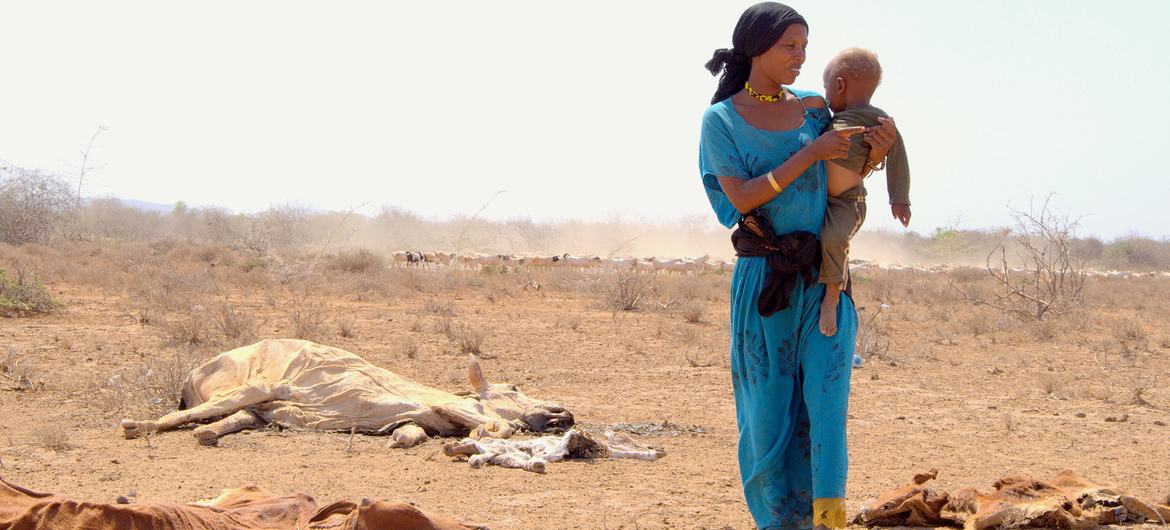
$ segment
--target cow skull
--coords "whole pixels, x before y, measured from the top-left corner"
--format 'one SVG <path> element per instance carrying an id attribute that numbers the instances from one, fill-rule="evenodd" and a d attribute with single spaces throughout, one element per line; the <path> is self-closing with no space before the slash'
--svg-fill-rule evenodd
<path id="1" fill-rule="evenodd" d="M 476 355 L 471 355 L 469 362 L 469 382 L 481 404 L 509 422 L 518 421 L 522 423 L 521 427 L 536 432 L 561 433 L 574 425 L 574 418 L 568 410 L 556 404 L 531 398 L 519 391 L 514 384 L 492 384 L 485 378 Z"/>

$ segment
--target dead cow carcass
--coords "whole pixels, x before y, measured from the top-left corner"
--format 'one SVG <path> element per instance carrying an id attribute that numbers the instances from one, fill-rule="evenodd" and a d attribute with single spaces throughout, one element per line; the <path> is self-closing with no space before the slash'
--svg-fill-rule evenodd
<path id="1" fill-rule="evenodd" d="M 423 385 L 375 365 L 347 351 L 302 340 L 271 339 L 222 353 L 194 370 L 187 376 L 181 394 L 180 409 L 153 421 L 121 420 L 123 434 L 130 439 L 196 422 L 218 419 L 195 429 L 194 434 L 201 444 L 212 444 L 223 435 L 272 423 L 287 428 L 326 431 L 352 431 L 392 435 L 392 447 L 410 447 L 423 441 L 429 436 L 462 436 L 507 438 L 517 431 L 562 432 L 575 423 L 571 413 L 559 405 L 530 398 L 510 384 L 489 384 L 474 355 L 469 362 L 469 379 L 473 392 L 453 394 Z"/>
<path id="2" fill-rule="evenodd" d="M 1170 518 L 1170 506 L 1148 503 L 1117 488 L 1092 483 L 1068 469 L 1045 481 L 1021 476 L 1004 477 L 994 483 L 994 491 L 986 493 L 968 487 L 952 495 L 926 485 L 938 475 L 936 470 L 914 476 L 912 483 L 879 496 L 872 506 L 863 509 L 854 520 L 854 524 L 873 526 L 961 526 L 968 530 L 986 530 L 1004 528 L 1038 528 L 1085 529 L 1108 525 L 1131 523 L 1166 523 Z"/>

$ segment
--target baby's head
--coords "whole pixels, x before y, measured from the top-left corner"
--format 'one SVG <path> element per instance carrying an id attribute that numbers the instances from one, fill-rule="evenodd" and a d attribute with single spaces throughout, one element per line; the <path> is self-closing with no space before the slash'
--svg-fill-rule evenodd
<path id="1" fill-rule="evenodd" d="M 839 112 L 850 106 L 867 105 L 880 82 L 882 71 L 876 54 L 863 48 L 848 48 L 831 59 L 824 72 L 824 90 L 829 107 L 834 112 Z"/>

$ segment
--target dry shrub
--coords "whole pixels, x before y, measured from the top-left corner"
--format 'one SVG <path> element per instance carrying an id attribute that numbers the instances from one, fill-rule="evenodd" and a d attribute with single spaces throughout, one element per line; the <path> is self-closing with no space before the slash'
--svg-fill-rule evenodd
<path id="1" fill-rule="evenodd" d="M 424 313 L 440 316 L 446 316 L 448 317 L 455 316 L 456 310 L 453 302 L 449 300 L 440 301 L 431 297 L 424 303 L 423 310 Z"/>
<path id="2" fill-rule="evenodd" d="M 213 325 L 211 318 L 201 306 L 197 306 L 189 311 L 169 317 L 160 323 L 158 331 L 167 346 L 197 346 L 215 344 L 212 331 Z"/>
<path id="3" fill-rule="evenodd" d="M 859 323 L 856 342 L 856 353 L 867 360 L 871 358 L 883 359 L 892 364 L 897 364 L 897 360 L 888 355 L 889 341 L 883 337 L 888 334 L 888 323 L 881 317 L 886 306 L 882 304 L 867 317 L 864 308 L 859 309 Z"/>
<path id="4" fill-rule="evenodd" d="M 1149 350 L 1149 338 L 1147 333 L 1141 322 L 1132 318 L 1121 318 L 1114 320 L 1112 325 L 1114 337 L 1121 342 L 1124 348 L 1128 350 Z"/>
<path id="5" fill-rule="evenodd" d="M 1043 373 L 1037 377 L 1037 383 L 1040 389 L 1047 395 L 1053 394 L 1067 386 L 1069 377 L 1065 374 L 1057 372 Z"/>
<path id="6" fill-rule="evenodd" d="M 171 353 L 148 356 L 147 360 L 136 367 L 120 371 L 96 383 L 92 393 L 99 397 L 96 401 L 104 411 L 123 417 L 134 415 L 159 416 L 177 408 L 183 384 L 192 370 L 202 364 L 202 357 L 192 349 L 181 348 Z"/>
<path id="7" fill-rule="evenodd" d="M 655 279 L 653 275 L 634 271 L 620 271 L 608 275 L 602 282 L 603 303 L 606 307 L 615 311 L 636 311 L 644 304 L 655 288 Z"/>
<path id="8" fill-rule="evenodd" d="M 52 297 L 48 290 L 42 282 L 34 276 L 26 275 L 23 271 L 17 270 L 14 278 L 9 278 L 5 270 L 0 268 L 0 316 L 8 314 L 46 313 L 61 306 Z"/>
<path id="9" fill-rule="evenodd" d="M 1029 329 L 1036 340 L 1043 342 L 1049 342 L 1054 340 L 1062 334 L 1062 328 L 1054 321 L 1050 320 L 1033 322 Z"/>
<path id="10" fill-rule="evenodd" d="M 37 170 L 29 170 L 0 163 L 0 241 L 16 245 L 33 242 L 45 242 L 59 235 L 72 216 L 76 202 L 70 187 L 61 177 Z"/>
<path id="11" fill-rule="evenodd" d="M 246 312 L 238 312 L 232 305 L 224 303 L 220 308 L 220 317 L 218 321 L 219 328 L 225 338 L 229 339 L 230 344 L 245 344 L 253 342 L 257 339 L 257 325 L 255 317 Z"/>
<path id="12" fill-rule="evenodd" d="M 429 273 L 432 278 L 437 277 L 438 281 L 438 290 L 447 293 L 455 293 L 481 289 L 487 285 L 489 278 L 500 278 L 500 275 L 491 275 L 481 274 L 475 271 L 462 271 L 450 269 L 445 269 L 440 272 L 434 273 Z M 425 274 L 418 270 L 412 269 L 419 274 Z"/>
<path id="13" fill-rule="evenodd" d="M 328 269 L 353 274 L 378 272 L 386 268 L 386 261 L 383 256 L 365 248 L 361 248 L 339 252 L 327 260 Z"/>
<path id="14" fill-rule="evenodd" d="M 1016 223 L 1013 240 L 1017 253 L 1016 259 L 1023 267 L 1012 269 L 1005 245 L 999 244 L 987 255 L 986 272 L 998 284 L 991 297 L 983 297 L 964 290 L 952 282 L 951 289 L 976 305 L 985 305 L 1027 320 L 1042 320 L 1048 316 L 1067 312 L 1076 308 L 1084 301 L 1083 289 L 1087 275 L 1083 260 L 1074 251 L 1076 221 L 1057 214 L 1049 209 L 1049 200 L 1045 201 L 1039 208 L 1028 211 L 1011 210 Z"/>
<path id="15" fill-rule="evenodd" d="M 409 337 L 400 344 L 400 353 L 410 359 L 416 359 L 420 350 L 420 346 L 417 340 L 413 337 Z"/>
<path id="16" fill-rule="evenodd" d="M 433 290 L 430 279 L 424 272 L 416 268 L 396 267 L 390 270 L 389 278 L 390 282 L 404 289 L 417 292 L 429 292 Z"/>
<path id="17" fill-rule="evenodd" d="M 457 323 L 452 329 L 452 339 L 458 344 L 461 353 L 465 353 L 478 354 L 482 353 L 482 345 L 485 337 L 484 333 L 471 327 L 468 323 Z"/>
<path id="18" fill-rule="evenodd" d="M 127 289 L 127 294 L 137 304 L 132 311 L 134 317 L 139 323 L 148 324 L 173 312 L 188 312 L 209 295 L 217 292 L 213 283 L 206 271 L 185 272 L 175 271 L 159 271 L 142 267 L 127 279 L 130 284 Z"/>
<path id="19" fill-rule="evenodd" d="M 436 319 L 433 324 L 434 331 L 450 338 L 454 338 L 454 323 L 452 317 L 443 315 Z"/>
<path id="20" fill-rule="evenodd" d="M 867 297 L 880 303 L 891 304 L 895 302 L 894 297 L 894 292 L 895 282 L 891 277 L 894 273 L 879 270 L 879 271 L 852 274 L 851 277 L 855 290 L 865 294 Z"/>
<path id="21" fill-rule="evenodd" d="M 46 384 L 31 358 L 22 354 L 14 347 L 8 346 L 0 357 L 0 382 L 4 382 L 8 387 L 0 387 L 0 390 L 5 389 L 20 391 L 35 391 L 42 390 Z"/>
<path id="22" fill-rule="evenodd" d="M 697 300 L 691 300 L 680 306 L 680 312 L 687 323 L 697 323 L 702 322 L 706 308 L 706 304 Z"/>
<path id="23" fill-rule="evenodd" d="M 324 313 L 318 306 L 311 304 L 298 304 L 293 310 L 290 316 L 294 338 L 318 342 L 324 337 L 325 319 Z"/>
<path id="24" fill-rule="evenodd" d="M 963 322 L 971 333 L 976 337 L 1002 330 L 1005 324 L 999 315 L 991 315 L 984 311 L 980 311 L 979 308 L 972 308 L 972 312 L 965 314 L 962 318 Z"/>
<path id="25" fill-rule="evenodd" d="M 329 292 L 336 296 L 355 295 L 354 299 L 360 301 L 364 300 L 367 294 L 385 297 L 391 293 L 390 287 L 387 283 L 384 270 L 370 273 L 358 275 L 347 275 L 337 278 L 331 278 L 327 286 Z"/>
<path id="26" fill-rule="evenodd" d="M 37 427 L 32 434 L 32 441 L 34 445 L 56 452 L 63 452 L 72 448 L 70 441 L 69 431 L 59 423 L 52 421 L 47 421 Z"/>
<path id="27" fill-rule="evenodd" d="M 706 300 L 712 298 L 713 288 L 710 278 L 699 275 L 672 275 L 658 278 L 667 300 Z M 714 278 L 714 282 L 719 282 L 721 278 Z"/>
<path id="28" fill-rule="evenodd" d="M 336 321 L 338 329 L 338 335 L 343 338 L 351 338 L 355 337 L 355 333 L 356 317 L 351 316 L 341 318 Z"/>
<path id="29" fill-rule="evenodd" d="M 219 265 L 232 266 L 236 261 L 236 255 L 230 248 L 219 244 L 199 244 L 186 242 L 175 244 L 166 254 L 166 262 L 191 263 L 197 263 L 214 266 Z"/>

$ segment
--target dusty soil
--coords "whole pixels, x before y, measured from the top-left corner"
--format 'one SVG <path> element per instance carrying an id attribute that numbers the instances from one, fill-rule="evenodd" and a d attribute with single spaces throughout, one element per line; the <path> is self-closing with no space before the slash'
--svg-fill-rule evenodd
<path id="1" fill-rule="evenodd" d="M 567 405 L 585 428 L 599 430 L 618 424 L 642 424 L 639 439 L 667 450 L 661 461 L 595 461 L 554 464 L 546 475 L 492 467 L 477 470 L 441 455 L 441 439 L 407 450 L 388 450 L 385 438 L 357 435 L 347 453 L 349 434 L 265 431 L 226 436 L 217 447 L 199 447 L 188 430 L 164 433 L 147 440 L 124 440 L 115 428 L 121 414 L 158 414 L 172 403 L 114 403 L 109 393 L 109 377 L 153 366 L 183 350 L 201 359 L 235 345 L 223 335 L 180 346 L 160 332 L 162 317 L 143 325 L 134 316 L 144 302 L 125 266 L 111 269 L 109 283 L 93 272 L 67 274 L 42 262 L 50 289 L 65 308 L 48 315 L 0 319 L 0 355 L 21 360 L 33 386 L 0 381 L 0 476 L 27 487 L 100 502 L 131 493 L 139 499 L 187 501 L 214 496 L 221 489 L 252 482 L 279 493 L 306 492 L 321 501 L 367 497 L 410 502 L 423 508 L 498 528 L 752 528 L 738 482 L 734 410 L 727 361 L 727 276 L 652 278 L 655 301 L 632 313 L 606 309 L 604 275 L 423 271 L 360 280 L 341 272 L 317 293 L 301 299 L 277 281 L 220 281 L 206 304 L 226 304 L 253 317 L 256 337 L 290 336 L 294 330 L 289 315 L 298 299 L 324 312 L 319 341 L 346 349 L 417 380 L 452 391 L 465 390 L 465 353 L 439 329 L 444 317 L 466 323 L 483 334 L 484 369 L 492 381 L 517 383 L 527 394 Z M 1036 325 L 961 301 L 946 287 L 949 280 L 976 287 L 981 280 L 952 274 L 868 272 L 859 275 L 857 297 L 876 340 L 867 348 L 868 362 L 853 375 L 849 430 L 851 473 L 848 490 L 850 513 L 922 469 L 938 467 L 940 487 L 988 486 L 1005 473 L 1047 476 L 1068 467 L 1095 481 L 1118 484 L 1141 496 L 1160 500 L 1170 493 L 1170 376 L 1169 281 L 1163 279 L 1099 280 L 1088 286 L 1085 306 L 1074 314 Z M 211 305 L 197 305 L 186 316 L 215 313 Z M 543 284 L 540 290 L 522 287 L 529 278 Z M 350 337 L 341 336 L 339 323 L 351 324 Z"/>

